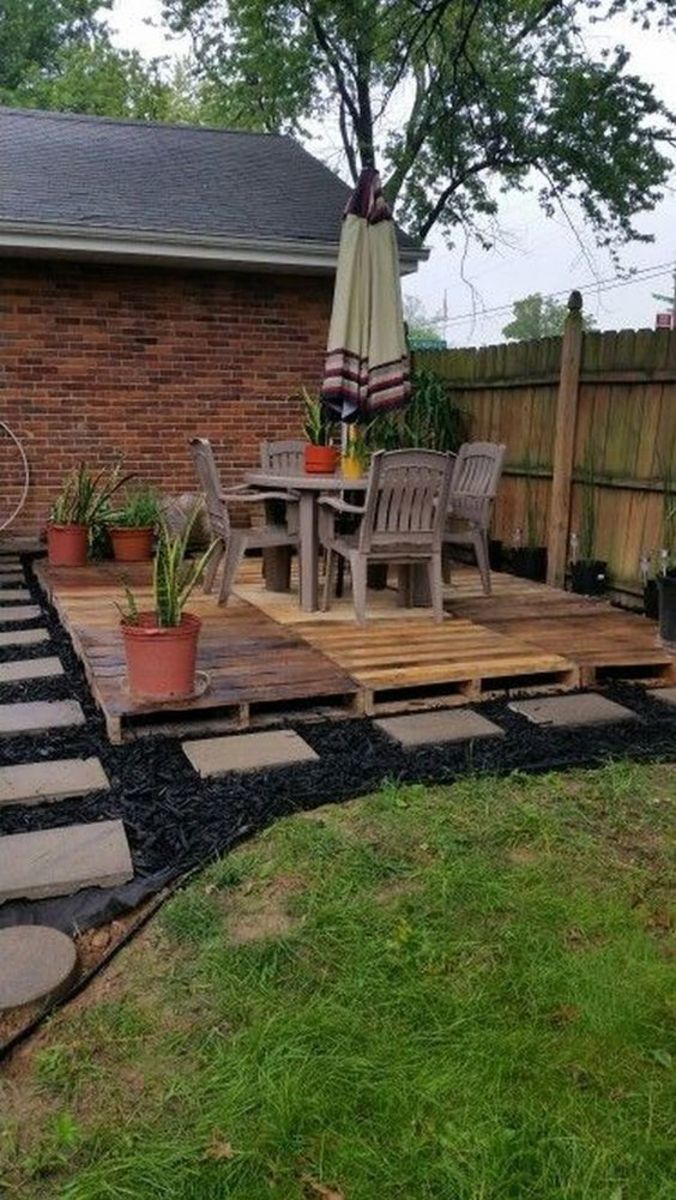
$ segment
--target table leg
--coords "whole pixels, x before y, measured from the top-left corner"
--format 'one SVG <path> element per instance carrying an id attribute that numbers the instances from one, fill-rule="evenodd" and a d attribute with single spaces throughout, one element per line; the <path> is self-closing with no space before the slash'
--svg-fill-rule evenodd
<path id="1" fill-rule="evenodd" d="M 301 494 L 299 504 L 299 547 L 300 561 L 299 565 L 300 583 L 300 606 L 303 611 L 312 612 L 318 610 L 318 540 L 316 496 L 311 490 L 303 490 Z"/>

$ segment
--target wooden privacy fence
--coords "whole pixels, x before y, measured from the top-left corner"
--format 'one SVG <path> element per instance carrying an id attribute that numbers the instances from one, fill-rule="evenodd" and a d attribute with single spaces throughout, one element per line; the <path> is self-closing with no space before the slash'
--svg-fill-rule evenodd
<path id="1" fill-rule="evenodd" d="M 467 413 L 471 439 L 503 442 L 507 445 L 506 468 L 496 507 L 494 535 L 509 545 L 520 535 L 524 543 L 549 547 L 549 582 L 563 584 L 571 533 L 580 531 L 584 490 L 592 462 L 596 517 L 594 557 L 607 561 L 613 587 L 620 591 L 638 592 L 640 555 L 657 553 L 664 543 L 663 519 L 665 479 L 676 487 L 676 329 L 583 333 L 579 293 L 572 293 L 564 338 L 552 338 L 482 347 L 418 352 L 415 366 L 432 369 L 446 380 L 449 399 Z"/>

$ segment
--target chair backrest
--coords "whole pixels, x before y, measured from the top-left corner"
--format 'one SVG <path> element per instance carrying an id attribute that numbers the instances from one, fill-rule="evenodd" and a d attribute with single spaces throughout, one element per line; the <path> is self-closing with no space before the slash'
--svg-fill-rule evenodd
<path id="1" fill-rule="evenodd" d="M 222 488 L 219 474 L 210 441 L 204 438 L 193 438 L 190 443 L 192 457 L 204 496 L 206 509 L 213 537 L 226 540 L 230 533 L 230 522 L 227 507 L 222 497 Z"/>
<path id="2" fill-rule="evenodd" d="M 306 441 L 299 439 L 281 441 L 263 441 L 260 446 L 261 466 L 263 470 L 282 475 L 303 474 L 304 452 Z"/>
<path id="3" fill-rule="evenodd" d="M 359 549 L 364 551 L 394 543 L 436 549 L 440 549 L 453 463 L 451 456 L 437 451 L 414 449 L 374 453 L 372 458 L 363 519 L 360 526 Z"/>
<path id="4" fill-rule="evenodd" d="M 504 444 L 485 442 L 463 443 L 457 453 L 450 486 L 449 501 L 450 511 L 453 516 L 475 521 L 487 527 L 502 471 L 506 448 Z"/>

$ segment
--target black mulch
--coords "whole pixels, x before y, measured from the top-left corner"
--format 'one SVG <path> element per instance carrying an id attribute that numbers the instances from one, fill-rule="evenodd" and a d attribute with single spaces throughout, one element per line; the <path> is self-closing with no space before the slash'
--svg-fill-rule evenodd
<path id="1" fill-rule="evenodd" d="M 127 910 L 167 883 L 215 857 L 283 815 L 354 797 L 379 787 L 383 781 L 447 783 L 469 772 L 507 773 L 517 770 L 533 772 L 597 765 L 621 757 L 639 761 L 676 760 L 676 710 L 649 697 L 639 685 L 614 683 L 603 692 L 636 712 L 635 723 L 570 730 L 542 729 L 510 711 L 506 701 L 491 701 L 474 707 L 506 731 L 506 738 L 459 744 L 441 744 L 404 752 L 367 720 L 291 724 L 321 756 L 317 762 L 201 782 L 187 762 L 178 739 L 158 736 L 115 747 L 107 743 L 103 723 L 93 703 L 72 646 L 28 569 L 29 584 L 35 599 L 41 602 L 52 640 L 42 646 L 2 652 L 3 659 L 59 653 L 66 677 L 2 687 L 0 701 L 78 697 L 88 718 L 86 727 L 0 741 L 0 764 L 98 755 L 111 782 L 111 791 L 34 807 L 16 806 L 0 809 L 0 833 L 6 834 L 116 818 L 123 819 L 133 856 L 135 879 L 118 889 L 87 889 L 71 897 L 35 902 L 11 902 L 0 907 L 0 925 L 44 921 L 69 931 L 101 924 Z"/>

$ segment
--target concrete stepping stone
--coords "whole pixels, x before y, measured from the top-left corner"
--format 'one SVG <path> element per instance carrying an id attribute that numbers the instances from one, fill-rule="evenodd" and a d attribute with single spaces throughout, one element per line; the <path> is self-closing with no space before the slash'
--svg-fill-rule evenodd
<path id="1" fill-rule="evenodd" d="M 23 605 L 19 606 L 0 606 L 0 624 L 5 623 L 12 623 L 26 621 L 38 618 L 42 615 L 41 609 L 36 605 Z"/>
<path id="2" fill-rule="evenodd" d="M 676 707 L 676 686 L 659 689 L 651 689 L 646 693 L 653 699 L 661 702 L 672 707 Z"/>
<path id="3" fill-rule="evenodd" d="M 51 656 L 41 658 L 25 659 L 0 664 L 0 684 L 18 682 L 64 675 L 63 667 L 58 657 Z"/>
<path id="4" fill-rule="evenodd" d="M 220 737 L 183 742 L 183 749 L 191 764 L 201 777 L 216 776 L 230 772 L 245 772 L 309 761 L 318 759 L 318 755 L 298 734 L 289 730 L 282 730 Z"/>
<path id="5" fill-rule="evenodd" d="M 0 587 L 0 605 L 9 602 L 30 600 L 30 592 L 24 588 L 8 588 Z"/>
<path id="6" fill-rule="evenodd" d="M 0 631 L 0 648 L 9 648 L 40 644 L 49 641 L 49 635 L 48 630 L 44 627 L 37 627 L 25 630 Z"/>
<path id="7" fill-rule="evenodd" d="M 454 742 L 504 736 L 504 731 L 481 715 L 469 709 L 461 709 L 427 712 L 395 717 L 378 719 L 374 721 L 376 727 L 405 748 L 411 748 L 422 745 L 449 742 Z"/>
<path id="8" fill-rule="evenodd" d="M 72 700 L 60 701 L 34 701 L 0 705 L 0 736 L 10 736 L 19 734 L 48 732 L 52 729 L 84 725 L 85 717 L 79 702 Z"/>
<path id="9" fill-rule="evenodd" d="M 92 823 L 71 825 L 55 829 L 15 834 L 0 838 L 0 902 L 19 898 L 36 899 L 71 894 L 85 887 L 116 887 L 133 878 L 133 867 L 122 820 Z"/>
<path id="10" fill-rule="evenodd" d="M 67 990 L 77 973 L 77 952 L 74 942 L 65 934 L 48 926 L 30 925 L 21 925 L 0 929 L 0 1011 L 55 997 Z"/>
<path id="11" fill-rule="evenodd" d="M 0 571 L 0 589 L 3 589 L 7 585 L 14 584 L 25 583 L 25 578 L 22 572 L 13 570 L 4 572 Z"/>
<path id="12" fill-rule="evenodd" d="M 511 702 L 509 708 L 537 725 L 559 727 L 569 727 L 607 724 L 637 719 L 636 714 L 615 702 L 595 693 L 575 695 L 558 696 Z"/>
<path id="13" fill-rule="evenodd" d="M 92 792 L 109 790 L 109 781 L 98 758 L 92 757 L 85 759 L 64 759 L 0 767 L 0 807 L 13 804 L 35 805 L 45 802 L 80 796 Z"/>

